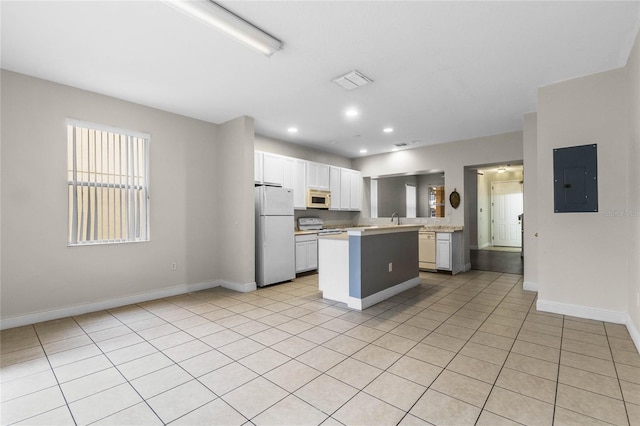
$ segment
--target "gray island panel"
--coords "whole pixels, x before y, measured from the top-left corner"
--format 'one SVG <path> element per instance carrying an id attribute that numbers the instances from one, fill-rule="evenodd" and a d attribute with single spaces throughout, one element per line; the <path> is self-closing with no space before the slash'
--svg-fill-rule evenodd
<path id="1" fill-rule="evenodd" d="M 418 261 L 418 232 L 402 232 L 362 236 L 349 235 L 350 268 L 349 296 L 362 299 L 387 289 L 399 283 L 405 282 L 419 276 Z M 392 267 L 389 272 L 389 263 Z"/>

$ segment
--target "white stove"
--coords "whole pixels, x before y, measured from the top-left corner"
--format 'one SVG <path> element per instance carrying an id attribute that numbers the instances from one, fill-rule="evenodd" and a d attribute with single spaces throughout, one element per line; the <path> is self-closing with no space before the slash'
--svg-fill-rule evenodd
<path id="1" fill-rule="evenodd" d="M 333 228 L 325 229 L 323 219 L 316 217 L 302 217 L 298 219 L 298 229 L 301 231 L 317 231 L 318 235 L 337 234 L 345 231 L 344 229 L 338 228 Z"/>

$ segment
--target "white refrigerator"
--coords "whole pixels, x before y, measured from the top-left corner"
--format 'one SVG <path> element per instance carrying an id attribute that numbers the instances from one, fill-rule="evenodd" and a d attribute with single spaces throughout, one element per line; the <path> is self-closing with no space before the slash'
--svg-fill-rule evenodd
<path id="1" fill-rule="evenodd" d="M 292 189 L 268 186 L 259 186 L 255 188 L 256 222 L 256 284 L 260 287 L 289 280 L 295 278 L 295 250 L 293 193 Z"/>

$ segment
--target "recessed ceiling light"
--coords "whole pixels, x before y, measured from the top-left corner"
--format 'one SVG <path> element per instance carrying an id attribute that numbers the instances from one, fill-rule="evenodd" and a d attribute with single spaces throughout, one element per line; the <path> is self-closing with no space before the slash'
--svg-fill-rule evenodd
<path id="1" fill-rule="evenodd" d="M 290 133 L 297 133 L 298 131 L 299 130 L 295 127 L 290 127 L 286 130 Z"/>
<path id="2" fill-rule="evenodd" d="M 367 153 L 367 149 L 360 149 L 360 151 L 358 152 L 365 154 L 363 153 Z"/>
<path id="3" fill-rule="evenodd" d="M 354 108 L 349 108 L 345 113 L 346 116 L 349 117 L 355 117 L 359 115 L 358 111 Z"/>
<path id="4" fill-rule="evenodd" d="M 390 127 L 387 127 L 383 129 L 383 132 L 386 133 L 391 133 L 395 130 L 394 129 Z"/>
<path id="5" fill-rule="evenodd" d="M 399 151 L 399 148 L 395 146 L 392 148 L 393 153 L 394 152 Z"/>

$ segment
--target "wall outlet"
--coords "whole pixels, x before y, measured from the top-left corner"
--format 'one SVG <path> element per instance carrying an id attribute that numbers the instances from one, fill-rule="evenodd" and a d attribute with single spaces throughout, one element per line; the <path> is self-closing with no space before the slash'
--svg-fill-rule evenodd
<path id="1" fill-rule="evenodd" d="M 389 272 L 392 272 L 393 266 L 392 268 L 392 264 L 391 261 L 388 265 L 388 268 Z"/>
<path id="2" fill-rule="evenodd" d="M 172 262 L 170 266 L 170 270 L 172 271 L 176 271 L 177 269 L 177 262 Z"/>

